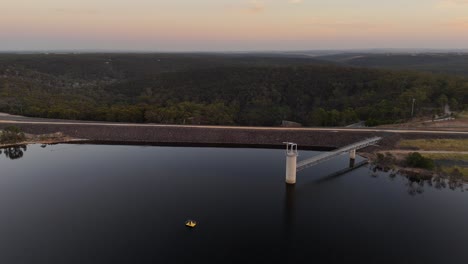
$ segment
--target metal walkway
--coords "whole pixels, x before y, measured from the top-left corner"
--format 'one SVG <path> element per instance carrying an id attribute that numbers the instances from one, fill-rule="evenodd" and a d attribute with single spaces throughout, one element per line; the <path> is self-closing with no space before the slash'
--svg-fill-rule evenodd
<path id="1" fill-rule="evenodd" d="M 299 162 L 297 164 L 296 171 L 298 172 L 309 167 L 313 166 L 317 164 L 333 158 L 342 154 L 342 153 L 351 151 L 363 148 L 372 145 L 376 143 L 382 139 L 381 137 L 374 137 L 343 147 L 338 149 L 331 152 L 327 152 Z"/>

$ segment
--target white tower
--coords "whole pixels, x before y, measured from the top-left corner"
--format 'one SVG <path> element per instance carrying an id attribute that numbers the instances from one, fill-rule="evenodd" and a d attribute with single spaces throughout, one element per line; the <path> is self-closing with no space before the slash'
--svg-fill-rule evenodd
<path id="1" fill-rule="evenodd" d="M 355 164 L 356 154 L 356 149 L 354 149 L 350 151 L 349 154 L 350 158 L 349 167 L 352 168 L 353 168 Z"/>
<path id="2" fill-rule="evenodd" d="M 295 184 L 296 182 L 296 169 L 298 152 L 297 149 L 297 144 L 289 142 L 284 142 L 286 145 L 286 183 L 289 184 Z"/>

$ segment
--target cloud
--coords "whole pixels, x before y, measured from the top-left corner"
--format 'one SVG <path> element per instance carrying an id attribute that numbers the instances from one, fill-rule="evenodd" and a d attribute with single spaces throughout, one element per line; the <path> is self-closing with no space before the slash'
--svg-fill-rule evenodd
<path id="1" fill-rule="evenodd" d="M 99 12 L 99 10 L 95 9 L 74 8 L 53 8 L 52 10 L 58 13 L 71 14 L 77 14 L 81 15 L 86 14 L 98 14 Z"/>
<path id="2" fill-rule="evenodd" d="M 262 13 L 266 8 L 264 2 L 259 0 L 251 0 L 248 8 L 246 8 L 246 11 L 253 14 Z"/>
<path id="3" fill-rule="evenodd" d="M 243 11 L 246 12 L 253 14 L 256 14 L 264 12 L 267 8 L 267 3 L 269 3 L 269 0 L 250 0 L 247 7 L 243 8 Z M 304 0 L 285 0 L 287 3 L 292 4 L 300 4 L 304 2 Z"/>

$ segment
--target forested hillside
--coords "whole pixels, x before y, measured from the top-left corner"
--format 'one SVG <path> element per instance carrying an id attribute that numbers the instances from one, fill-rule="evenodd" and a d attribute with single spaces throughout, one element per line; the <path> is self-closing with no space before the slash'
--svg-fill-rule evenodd
<path id="1" fill-rule="evenodd" d="M 399 70 L 410 70 L 456 75 L 468 77 L 468 53 L 456 53 L 451 53 L 394 53 L 380 54 L 358 53 L 344 53 L 331 55 L 319 56 L 314 58 L 345 65 L 350 66 Z"/>
<path id="2" fill-rule="evenodd" d="M 289 120 L 312 126 L 334 126 L 350 124 L 359 120 L 366 120 L 369 125 L 398 122 L 410 117 L 412 101 L 414 97 L 416 115 L 439 113 L 447 102 L 453 110 L 466 108 L 468 104 L 468 79 L 462 77 L 424 73 L 370 69 L 322 64 L 312 59 L 291 57 L 194 54 L 126 54 L 20 55 L 6 54 L 0 56 L 0 111 L 30 116 L 69 119 L 184 124 L 208 124 L 270 126 L 280 125 L 282 120 Z"/>

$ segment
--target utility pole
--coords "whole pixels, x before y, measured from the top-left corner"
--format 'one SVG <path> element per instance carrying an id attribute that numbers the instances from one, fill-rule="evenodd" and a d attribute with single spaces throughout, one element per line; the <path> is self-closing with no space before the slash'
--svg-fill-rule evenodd
<path id="1" fill-rule="evenodd" d="M 413 117 L 414 112 L 414 108 L 415 98 L 412 99 L 412 104 L 411 117 Z"/>

